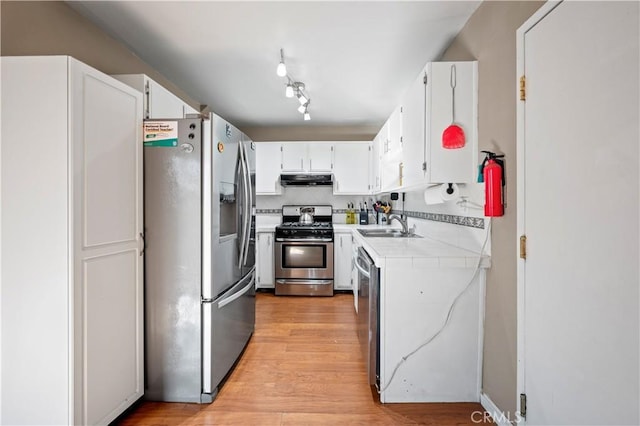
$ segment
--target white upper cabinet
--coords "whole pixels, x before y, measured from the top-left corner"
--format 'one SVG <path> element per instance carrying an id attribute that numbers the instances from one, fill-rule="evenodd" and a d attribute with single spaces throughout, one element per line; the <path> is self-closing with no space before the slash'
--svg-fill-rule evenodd
<path id="1" fill-rule="evenodd" d="M 380 140 L 383 136 L 383 131 L 381 130 L 375 137 L 371 145 L 370 173 L 370 177 L 371 193 L 376 194 L 381 191 L 382 180 L 381 159 L 381 140 Z"/>
<path id="2" fill-rule="evenodd" d="M 380 170 L 372 176 L 373 193 L 416 189 L 430 184 L 447 183 L 475 183 L 478 162 L 477 105 L 477 61 L 469 62 L 438 62 L 428 63 L 411 84 L 404 96 L 401 104 L 394 111 L 374 140 L 375 147 L 380 151 Z M 465 138 L 464 146 L 457 148 L 444 148 L 443 143 L 443 132 L 453 123 L 455 106 L 455 124 L 462 128 Z M 377 184 L 375 179 L 380 179 L 381 185 Z M 455 84 L 455 100 L 453 88 Z"/>
<path id="3" fill-rule="evenodd" d="M 404 187 L 408 188 L 421 185 L 453 182 L 458 183 L 475 183 L 478 161 L 477 112 L 477 62 L 430 62 L 414 81 L 405 95 L 403 121 L 405 138 L 403 157 L 405 176 Z M 453 122 L 453 109 L 455 105 L 455 124 L 461 127 L 464 132 L 465 142 L 463 147 L 450 149 L 443 146 L 443 133 Z"/>
<path id="4" fill-rule="evenodd" d="M 333 194 L 358 195 L 369 194 L 371 188 L 369 167 L 370 169 L 371 146 L 371 142 L 340 142 L 334 144 L 334 185 Z"/>
<path id="5" fill-rule="evenodd" d="M 121 74 L 112 76 L 144 94 L 144 119 L 183 118 L 188 114 L 199 113 L 194 108 L 187 104 L 177 96 L 144 74 Z"/>
<path id="6" fill-rule="evenodd" d="M 403 173 L 402 154 L 403 130 L 402 126 L 403 120 L 403 110 L 401 104 L 394 111 L 383 127 L 383 131 L 386 130 L 386 138 L 382 138 L 383 145 L 381 146 L 382 154 L 382 181 L 381 190 L 384 192 L 396 190 L 402 188 L 402 177 Z"/>
<path id="7" fill-rule="evenodd" d="M 334 166 L 334 144 L 330 142 L 311 142 L 307 144 L 308 166 L 307 170 L 310 172 L 331 172 Z"/>
<path id="8" fill-rule="evenodd" d="M 423 168 L 423 164 L 426 160 L 424 147 L 425 141 L 424 137 L 425 131 L 425 93 L 426 87 L 425 83 L 426 69 L 424 69 L 413 82 L 406 93 L 403 100 L 403 122 L 404 126 L 402 159 L 403 165 L 403 187 L 409 189 L 423 184 L 425 180 Z"/>
<path id="9" fill-rule="evenodd" d="M 291 173 L 322 172 L 329 173 L 332 171 L 333 159 L 333 144 L 329 142 L 282 142 L 281 172 L 286 173 Z"/>
<path id="10" fill-rule="evenodd" d="M 279 179 L 281 172 L 281 142 L 259 142 L 255 143 L 256 153 L 256 195 L 276 195 L 282 193 L 282 188 Z"/>

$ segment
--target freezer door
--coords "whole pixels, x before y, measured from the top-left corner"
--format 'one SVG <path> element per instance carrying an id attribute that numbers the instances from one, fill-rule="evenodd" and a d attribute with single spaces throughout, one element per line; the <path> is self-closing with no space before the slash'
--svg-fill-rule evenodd
<path id="1" fill-rule="evenodd" d="M 201 400 L 205 402 L 215 396 L 218 386 L 231 369 L 246 345 L 254 330 L 255 320 L 255 270 L 253 269 L 246 276 L 230 289 L 214 301 L 203 304 L 203 363 L 202 370 L 203 394 Z"/>
<path id="2" fill-rule="evenodd" d="M 201 119 L 185 119 L 165 121 L 169 123 L 178 123 L 178 143 L 151 142 L 144 147 L 144 209 L 146 246 L 145 255 L 145 289 L 146 399 L 161 401 L 186 402 L 199 402 L 201 390 L 201 156 Z"/>

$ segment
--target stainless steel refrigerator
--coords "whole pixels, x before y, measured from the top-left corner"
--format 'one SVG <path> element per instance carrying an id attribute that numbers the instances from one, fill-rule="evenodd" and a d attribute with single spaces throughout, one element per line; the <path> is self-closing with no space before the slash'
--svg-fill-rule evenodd
<path id="1" fill-rule="evenodd" d="M 254 256 L 255 236 L 255 153 L 253 143 L 237 129 L 212 113 L 207 119 L 149 120 L 144 122 L 145 312 L 146 377 L 145 398 L 158 401 L 209 403 L 214 399 L 219 386 L 242 352 L 253 332 L 255 320 Z"/>

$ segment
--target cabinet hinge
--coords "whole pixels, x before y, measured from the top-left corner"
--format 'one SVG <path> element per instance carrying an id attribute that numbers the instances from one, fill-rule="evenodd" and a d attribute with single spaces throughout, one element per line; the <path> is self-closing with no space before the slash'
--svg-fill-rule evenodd
<path id="1" fill-rule="evenodd" d="M 426 73 L 425 74 L 423 78 L 423 84 L 426 85 L 427 85 L 428 79 L 428 77 Z"/>
<path id="2" fill-rule="evenodd" d="M 371 153 L 372 148 L 370 145 L 368 148 L 369 153 L 370 151 Z"/>
<path id="3" fill-rule="evenodd" d="M 520 394 L 520 411 L 519 413 L 521 418 L 526 418 L 527 411 L 526 400 L 526 394 L 522 393 L 524 394 Z"/>
<path id="4" fill-rule="evenodd" d="M 146 106 L 144 114 L 146 119 L 150 119 L 150 88 L 149 81 L 145 81 L 145 88 Z"/>
<path id="5" fill-rule="evenodd" d="M 527 256 L 526 249 L 526 235 L 522 235 L 521 237 L 520 235 L 520 258 L 524 260 L 526 260 L 526 254 Z"/>
<path id="6" fill-rule="evenodd" d="M 428 163 L 424 162 L 422 164 L 422 170 L 426 172 L 427 168 L 427 164 Z"/>
<path id="7" fill-rule="evenodd" d="M 526 99 L 526 78 L 524 75 L 520 77 L 520 99 L 521 101 L 525 101 Z"/>
<path id="8" fill-rule="evenodd" d="M 281 146 L 280 149 L 281 152 L 283 152 L 283 146 Z"/>

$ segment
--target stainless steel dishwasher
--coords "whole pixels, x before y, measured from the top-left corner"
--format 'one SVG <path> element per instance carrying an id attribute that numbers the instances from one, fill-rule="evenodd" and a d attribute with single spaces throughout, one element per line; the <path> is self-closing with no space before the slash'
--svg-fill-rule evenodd
<path id="1" fill-rule="evenodd" d="M 370 385 L 379 387 L 379 379 L 380 375 L 379 366 L 379 344 L 380 340 L 379 327 L 379 288 L 380 278 L 379 268 L 377 268 L 365 249 L 359 247 L 355 265 L 358 271 L 358 277 L 357 281 L 358 291 L 358 335 L 364 360 L 366 361 L 369 380 Z"/>

